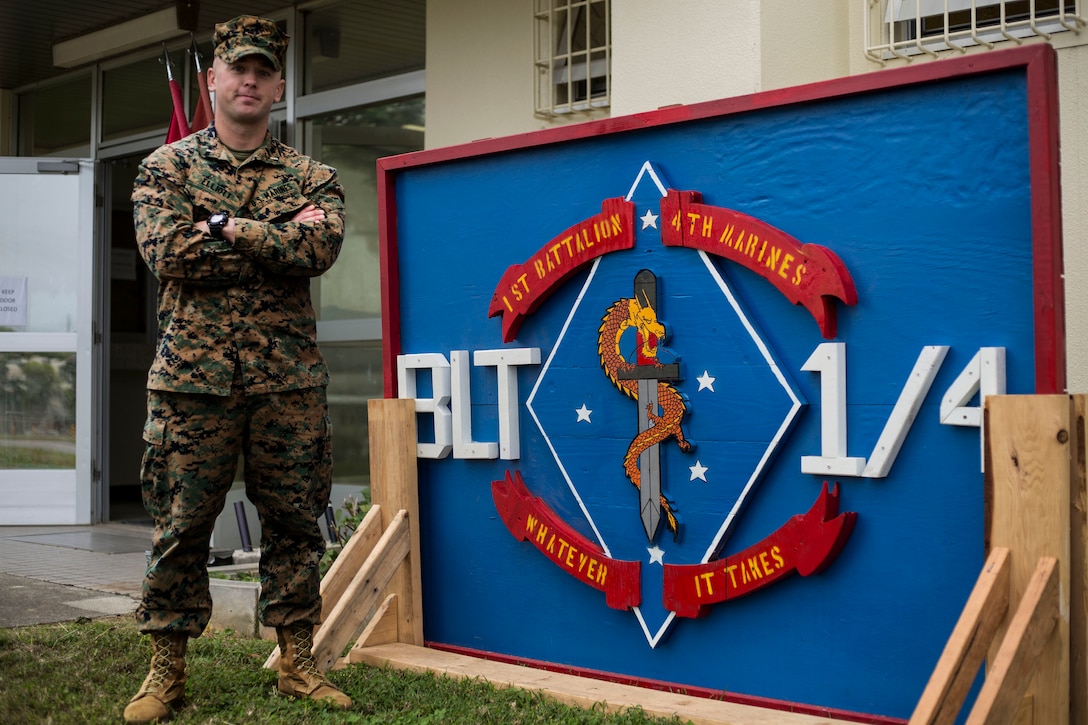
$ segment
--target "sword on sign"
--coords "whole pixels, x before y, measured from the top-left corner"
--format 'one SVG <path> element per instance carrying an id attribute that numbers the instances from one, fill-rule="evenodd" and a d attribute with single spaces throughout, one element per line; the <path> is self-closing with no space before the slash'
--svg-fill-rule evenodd
<path id="1" fill-rule="evenodd" d="M 655 425 L 647 411 L 657 416 L 661 414 L 658 395 L 659 383 L 676 381 L 680 379 L 679 363 L 662 364 L 657 360 L 658 345 L 664 337 L 642 325 L 638 325 L 636 338 L 638 350 L 635 365 L 631 369 L 618 371 L 617 378 L 637 381 L 639 407 L 638 424 L 640 435 Z M 638 465 L 640 477 L 639 494 L 640 515 L 648 540 L 653 543 L 661 521 L 661 472 L 659 443 L 654 443 L 640 454 Z M 641 270 L 636 276 L 634 282 L 634 297 L 640 309 L 640 317 L 644 320 L 651 320 L 658 329 L 663 329 L 657 321 L 657 279 L 655 274 L 648 270 Z"/>

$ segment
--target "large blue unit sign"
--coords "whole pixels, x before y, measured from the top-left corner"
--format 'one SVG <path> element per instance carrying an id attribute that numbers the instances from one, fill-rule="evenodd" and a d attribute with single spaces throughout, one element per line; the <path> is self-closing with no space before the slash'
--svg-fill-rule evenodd
<path id="1" fill-rule="evenodd" d="M 790 89 L 380 160 L 387 395 L 417 400 L 425 639 L 434 646 L 769 702 L 815 711 L 893 719 L 909 717 L 986 555 L 981 399 L 990 394 L 1058 392 L 1064 387 L 1053 50 L 1034 46 Z"/>

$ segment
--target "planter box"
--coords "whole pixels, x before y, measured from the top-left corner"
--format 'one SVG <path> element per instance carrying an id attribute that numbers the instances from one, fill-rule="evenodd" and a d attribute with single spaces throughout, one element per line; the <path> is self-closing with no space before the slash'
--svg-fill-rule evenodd
<path id="1" fill-rule="evenodd" d="M 222 630 L 230 630 L 244 637 L 276 640 L 275 628 L 260 626 L 257 614 L 260 586 L 260 582 L 240 581 L 212 578 L 209 582 L 213 606 L 212 614 L 209 624 L 209 629 Z"/>

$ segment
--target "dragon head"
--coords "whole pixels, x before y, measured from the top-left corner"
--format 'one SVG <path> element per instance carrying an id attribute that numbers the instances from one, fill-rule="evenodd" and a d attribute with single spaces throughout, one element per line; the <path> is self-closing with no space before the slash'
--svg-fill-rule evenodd
<path id="1" fill-rule="evenodd" d="M 665 327 L 657 318 L 656 312 L 647 298 L 644 303 L 635 298 L 629 300 L 629 324 L 637 329 L 640 342 L 640 357 L 656 359 L 658 344 L 664 341 L 666 332 Z"/>

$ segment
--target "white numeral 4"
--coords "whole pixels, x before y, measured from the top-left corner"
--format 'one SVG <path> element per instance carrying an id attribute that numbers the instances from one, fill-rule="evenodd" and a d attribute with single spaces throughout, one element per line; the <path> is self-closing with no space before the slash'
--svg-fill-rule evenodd
<path id="1" fill-rule="evenodd" d="M 1005 347 L 988 347 L 980 349 L 945 393 L 940 406 L 940 419 L 942 424 L 948 425 L 978 427 L 980 431 L 980 470 L 984 470 L 984 417 L 982 413 L 986 396 L 992 395 L 1004 395 L 1006 390 Z M 969 407 L 965 405 L 978 393 L 979 402 L 977 407 Z"/>

